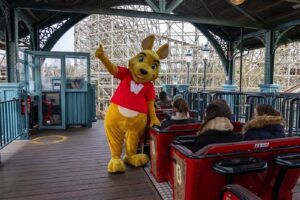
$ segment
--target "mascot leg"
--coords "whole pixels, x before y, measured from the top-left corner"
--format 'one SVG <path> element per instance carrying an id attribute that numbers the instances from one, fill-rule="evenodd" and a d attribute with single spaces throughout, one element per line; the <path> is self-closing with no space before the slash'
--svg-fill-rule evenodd
<path id="1" fill-rule="evenodd" d="M 147 116 L 144 114 L 140 114 L 133 120 L 132 118 L 129 123 L 128 121 L 127 128 L 128 128 L 125 135 L 126 151 L 126 156 L 125 154 L 124 160 L 125 162 L 136 167 L 142 166 L 149 162 L 149 157 L 145 154 L 136 154 L 139 141 L 145 129 L 147 121 Z"/>
<path id="2" fill-rule="evenodd" d="M 124 119 L 120 119 L 123 117 L 119 115 L 118 109 L 116 104 L 111 104 L 109 107 L 105 117 L 104 124 L 106 134 L 110 149 L 111 153 L 111 159 L 107 167 L 107 171 L 111 173 L 125 172 L 125 165 L 123 161 L 120 158 L 122 152 L 122 148 L 124 140 L 125 131 L 119 128 L 122 124 L 122 120 L 124 124 Z"/>

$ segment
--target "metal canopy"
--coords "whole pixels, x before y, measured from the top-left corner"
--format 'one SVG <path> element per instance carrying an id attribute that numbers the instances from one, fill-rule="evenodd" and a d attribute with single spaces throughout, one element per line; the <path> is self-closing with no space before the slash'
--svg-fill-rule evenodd
<path id="1" fill-rule="evenodd" d="M 240 31 L 239 27 L 244 27 L 245 40 L 244 47 L 250 49 L 264 46 L 257 37 L 261 35 L 262 30 L 280 30 L 285 29 L 291 26 L 296 26 L 295 28 L 284 34 L 286 38 L 290 38 L 292 41 L 300 39 L 300 28 L 297 27 L 300 23 L 300 8 L 299 4 L 284 0 L 246 0 L 244 4 L 237 6 L 233 5 L 227 0 L 187 0 L 183 1 L 179 0 L 121 0 L 91 0 L 87 1 L 79 0 L 29 0 L 27 1 L 19 0 L 5 2 L 12 8 L 17 8 L 22 9 L 34 25 L 40 25 L 51 19 L 55 23 L 55 17 L 57 21 L 61 19 L 60 17 L 77 14 L 108 14 L 135 17 L 139 17 L 154 18 L 172 20 L 187 21 L 196 24 L 205 24 L 207 29 L 222 38 L 226 37 L 230 41 L 238 41 L 240 36 Z M 150 5 L 156 12 L 149 12 L 131 11 L 120 9 L 115 9 L 116 6 L 127 5 L 133 5 L 131 4 Z M 19 30 L 25 34 L 26 30 Z M 172 9 L 173 13 L 169 14 Z"/>
<path id="2" fill-rule="evenodd" d="M 274 55 L 276 49 L 279 45 L 296 41 L 300 39 L 300 2 L 287 0 L 247 0 L 242 4 L 238 6 L 231 4 L 229 0 L 114 0 L 26 0 L 16 0 L 12 1 L 4 0 L 0 0 L 0 22 L 5 22 L 6 25 L 0 27 L 0 33 L 6 33 L 6 47 L 10 55 L 14 55 L 17 43 L 21 43 L 33 50 L 50 50 L 59 38 L 72 26 L 85 17 L 92 14 L 118 15 L 122 16 L 146 18 L 154 18 L 166 20 L 183 21 L 190 22 L 201 31 L 210 41 L 213 46 L 217 51 L 224 66 L 226 75 L 229 77 L 228 83 L 233 85 L 233 57 L 239 48 L 241 40 L 241 28 L 243 28 L 242 45 L 244 49 L 252 49 L 265 47 L 267 53 L 266 58 L 267 60 L 265 68 L 265 84 L 273 84 Z M 125 10 L 127 5 L 149 5 L 153 12 L 138 11 L 136 10 Z M 10 56 L 8 63 L 14 67 L 14 56 Z M 12 66 L 11 72 L 13 73 L 14 69 Z M 118 6 L 125 6 L 121 8 Z M 18 30 L 17 34 L 14 33 Z"/>

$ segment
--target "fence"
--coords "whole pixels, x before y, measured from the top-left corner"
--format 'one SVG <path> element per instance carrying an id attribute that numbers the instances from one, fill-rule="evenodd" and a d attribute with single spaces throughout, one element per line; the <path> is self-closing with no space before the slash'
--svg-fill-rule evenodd
<path id="1" fill-rule="evenodd" d="M 0 102 L 0 149 L 7 145 L 8 144 L 12 141 L 19 137 L 27 137 L 27 122 L 26 124 L 27 118 L 26 114 L 24 113 L 24 115 L 21 113 L 21 101 L 19 100 L 8 100 L 10 101 L 6 101 Z M 25 112 L 26 112 L 27 106 L 24 107 L 24 112 Z"/>
<path id="2" fill-rule="evenodd" d="M 286 131 L 288 131 L 290 135 L 300 135 L 300 124 L 299 120 L 300 110 L 300 94 L 292 93 L 265 93 L 243 92 L 237 92 L 215 91 L 207 91 L 203 92 L 185 92 L 183 95 L 185 100 L 188 102 L 190 109 L 198 111 L 199 115 L 199 120 L 204 120 L 205 111 L 208 105 L 212 100 L 217 99 L 225 99 L 233 111 L 232 121 L 246 122 L 250 120 L 253 116 L 254 111 L 255 107 L 259 104 L 269 104 L 273 106 L 276 110 L 280 111 L 286 122 L 285 127 Z"/>
<path id="3" fill-rule="evenodd" d="M 197 111 L 198 119 L 200 120 L 204 120 L 205 111 L 208 105 L 212 100 L 212 96 L 210 93 L 202 92 L 186 92 L 182 94 L 185 100 L 186 100 L 189 106 L 190 110 Z"/>
<path id="4" fill-rule="evenodd" d="M 292 100 L 291 99 L 290 106 L 289 119 L 288 123 L 289 129 L 289 135 L 292 136 L 299 135 L 300 133 L 300 114 L 300 98 L 296 98 Z"/>
<path id="5" fill-rule="evenodd" d="M 247 105 L 246 102 L 247 98 L 247 94 L 234 92 L 218 92 L 214 93 L 213 97 L 214 101 L 216 99 L 224 99 L 228 104 L 231 107 L 233 116 L 232 115 L 232 120 L 234 121 L 245 122 L 246 116 L 246 109 Z"/>

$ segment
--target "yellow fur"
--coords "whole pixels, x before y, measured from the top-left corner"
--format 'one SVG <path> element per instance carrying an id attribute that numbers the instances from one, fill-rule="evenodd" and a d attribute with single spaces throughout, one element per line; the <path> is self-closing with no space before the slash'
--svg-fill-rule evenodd
<path id="1" fill-rule="evenodd" d="M 109 163 L 107 169 L 109 173 L 124 172 L 125 168 L 124 162 L 120 158 L 122 151 L 123 142 L 125 141 L 126 154 L 124 158 L 125 162 L 134 166 L 138 167 L 146 164 L 149 160 L 148 156 L 144 154 L 136 154 L 137 149 L 140 138 L 146 126 L 147 119 L 147 115 L 143 113 L 139 113 L 130 117 L 125 116 L 120 113 L 119 105 L 111 103 L 109 107 L 105 118 L 104 125 L 111 153 L 111 159 Z M 136 83 L 144 83 L 154 81 L 158 76 L 160 68 L 160 59 L 166 58 L 168 54 L 168 44 L 161 46 L 156 52 L 152 50 L 155 38 L 153 34 L 143 40 L 142 44 L 143 50 L 129 60 L 129 70 L 133 78 Z M 118 73 L 118 69 L 104 54 L 103 46 L 101 44 L 96 51 L 95 56 L 100 59 L 106 68 L 112 75 L 116 75 Z M 150 126 L 157 125 L 161 125 L 155 113 L 154 101 L 148 101 L 148 108 L 150 120 Z M 147 73 L 142 74 L 140 70 L 145 70 Z M 135 113 L 130 111 L 128 108 L 128 113 Z M 126 108 L 121 110 L 126 110 Z"/>

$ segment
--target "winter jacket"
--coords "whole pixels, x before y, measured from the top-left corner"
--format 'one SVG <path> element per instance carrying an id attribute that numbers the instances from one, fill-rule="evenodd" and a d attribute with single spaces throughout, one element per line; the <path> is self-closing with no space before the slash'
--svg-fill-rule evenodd
<path id="1" fill-rule="evenodd" d="M 284 128 L 284 119 L 280 116 L 268 116 L 264 115 L 266 116 L 258 116 L 249 121 L 246 125 L 245 128 L 244 140 L 262 140 L 267 139 L 280 138 L 285 137 Z"/>
<path id="2" fill-rule="evenodd" d="M 218 117 L 211 120 L 207 123 L 206 123 L 197 137 L 196 141 L 193 147 L 192 146 L 192 151 L 196 152 L 205 146 L 211 144 L 222 143 L 226 143 L 237 142 L 242 140 L 242 135 L 237 133 L 233 133 L 233 128 L 234 128 L 229 119 L 224 117 Z"/>

